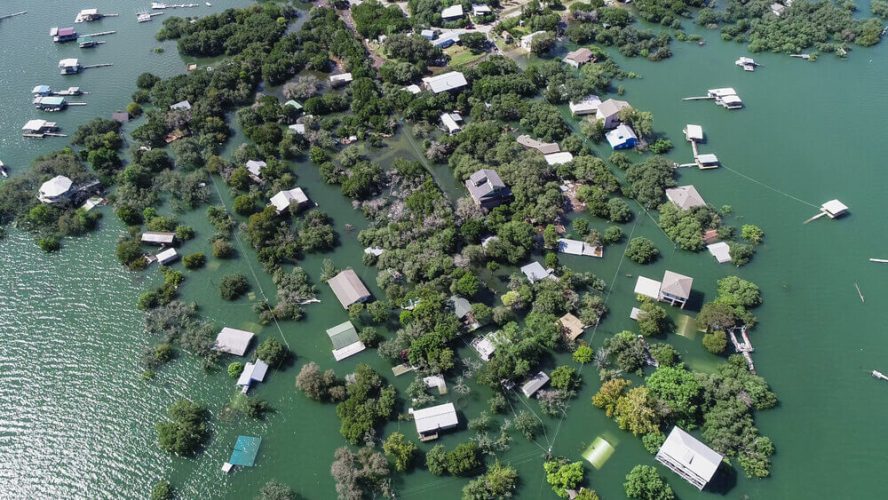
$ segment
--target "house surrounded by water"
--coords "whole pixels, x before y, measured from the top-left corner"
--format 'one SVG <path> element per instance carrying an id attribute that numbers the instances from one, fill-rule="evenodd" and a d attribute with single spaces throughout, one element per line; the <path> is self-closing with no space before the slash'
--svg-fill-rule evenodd
<path id="1" fill-rule="evenodd" d="M 703 490 L 713 477 L 721 464 L 724 457 L 675 425 L 656 455 L 656 460 L 686 480 L 699 490 Z"/>

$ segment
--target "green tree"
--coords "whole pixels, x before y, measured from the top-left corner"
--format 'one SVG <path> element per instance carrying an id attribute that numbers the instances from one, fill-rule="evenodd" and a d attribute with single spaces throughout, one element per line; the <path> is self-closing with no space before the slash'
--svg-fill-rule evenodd
<path id="1" fill-rule="evenodd" d="M 445 447 L 439 444 L 431 448 L 426 454 L 426 465 L 428 469 L 433 475 L 440 476 L 446 472 L 447 468 L 446 464 L 447 454 Z"/>
<path id="2" fill-rule="evenodd" d="M 655 408 L 655 401 L 650 394 L 647 387 L 637 387 L 630 390 L 617 401 L 614 411 L 615 420 L 620 428 L 629 431 L 638 436 L 658 431 L 660 421 L 660 417 Z"/>
<path id="3" fill-rule="evenodd" d="M 220 283 L 220 292 L 223 299 L 232 301 L 237 299 L 251 289 L 249 283 L 245 275 L 241 274 L 234 274 L 223 277 Z"/>
<path id="4" fill-rule="evenodd" d="M 706 350 L 714 354 L 722 354 L 726 349 L 728 342 L 726 332 L 719 330 L 705 333 L 702 339 L 702 344 Z"/>
<path id="5" fill-rule="evenodd" d="M 458 476 L 467 475 L 480 468 L 482 464 L 480 458 L 480 450 L 477 444 L 472 441 L 458 444 L 455 448 L 447 453 L 445 461 L 447 473 Z"/>
<path id="6" fill-rule="evenodd" d="M 659 474 L 653 466 L 637 465 L 627 474 L 624 488 L 626 493 L 629 498 L 641 500 L 673 500 L 675 496 L 672 490 Z"/>
<path id="7" fill-rule="evenodd" d="M 548 460 L 543 464 L 547 481 L 552 488 L 556 495 L 562 498 L 567 498 L 568 494 L 567 490 L 575 490 L 584 479 L 585 471 L 581 462 L 570 462 L 566 459 L 562 459 Z"/>
<path id="8" fill-rule="evenodd" d="M 665 309 L 654 302 L 646 300 L 641 304 L 640 309 L 643 312 L 639 316 L 638 322 L 639 332 L 646 337 L 662 334 L 666 332 L 670 325 L 671 321 Z"/>
<path id="9" fill-rule="evenodd" d="M 206 263 L 206 256 L 202 253 L 196 253 L 185 256 L 183 259 L 184 266 L 188 269 L 197 269 L 203 267 Z"/>
<path id="10" fill-rule="evenodd" d="M 594 356 L 594 351 L 592 347 L 587 344 L 580 344 L 572 354 L 573 361 L 584 364 L 588 363 L 592 361 Z"/>
<path id="11" fill-rule="evenodd" d="M 592 401 L 595 406 L 605 410 L 607 416 L 612 417 L 616 409 L 618 400 L 624 396 L 626 389 L 632 384 L 628 380 L 620 378 L 614 378 L 606 381 L 602 384 L 597 393 L 593 396 Z"/>
<path id="12" fill-rule="evenodd" d="M 168 453 L 185 456 L 193 456 L 199 451 L 208 437 L 207 421 L 208 417 L 206 409 L 200 405 L 187 400 L 179 400 L 168 409 L 168 421 L 156 424 L 159 447 Z"/>
<path id="13" fill-rule="evenodd" d="M 462 496 L 463 500 L 483 500 L 505 498 L 511 498 L 518 485 L 519 477 L 516 469 L 510 466 L 504 466 L 497 461 L 488 470 L 485 474 L 469 482 L 463 489 Z"/>
<path id="14" fill-rule="evenodd" d="M 745 224 L 741 226 L 741 236 L 748 241 L 754 245 L 760 244 L 763 240 L 765 235 L 763 230 L 759 227 L 755 225 L 749 224 Z"/>
<path id="15" fill-rule="evenodd" d="M 409 469 L 412 464 L 413 460 L 418 449 L 417 445 L 411 441 L 408 441 L 405 436 L 401 433 L 396 432 L 389 435 L 383 444 L 383 449 L 386 456 L 393 461 L 394 469 L 399 472 L 403 472 Z"/>
<path id="16" fill-rule="evenodd" d="M 699 410 L 702 388 L 696 376 L 682 365 L 676 366 L 661 366 L 647 378 L 646 386 L 653 397 L 666 404 L 670 410 L 670 417 L 686 428 L 695 425 Z"/>
<path id="17" fill-rule="evenodd" d="M 228 377 L 235 378 L 239 377 L 244 367 L 243 363 L 235 361 L 229 364 L 227 368 Z"/>
<path id="18" fill-rule="evenodd" d="M 266 482 L 260 490 L 259 494 L 256 498 L 256 500 L 297 500 L 299 497 L 291 488 L 275 480 Z"/>
<path id="19" fill-rule="evenodd" d="M 551 373 L 550 378 L 550 385 L 556 389 L 568 391 L 576 389 L 580 383 L 580 377 L 574 368 L 564 365 L 555 368 Z"/>
<path id="20" fill-rule="evenodd" d="M 290 355 L 289 350 L 275 338 L 267 338 L 257 347 L 256 354 L 257 358 L 265 362 L 272 368 L 280 367 L 287 359 Z"/>
<path id="21" fill-rule="evenodd" d="M 162 480 L 155 483 L 152 488 L 150 495 L 150 500 L 173 500 L 175 493 L 174 489 L 170 481 Z"/>
<path id="22" fill-rule="evenodd" d="M 660 253 L 651 240 L 643 237 L 637 237 L 630 240 L 625 252 L 626 257 L 639 264 L 647 264 L 656 260 Z"/>

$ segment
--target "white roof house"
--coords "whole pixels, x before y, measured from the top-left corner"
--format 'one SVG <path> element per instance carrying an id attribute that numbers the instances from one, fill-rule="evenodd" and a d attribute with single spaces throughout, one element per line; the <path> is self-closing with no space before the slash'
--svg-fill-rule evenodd
<path id="1" fill-rule="evenodd" d="M 718 263 L 731 262 L 730 248 L 728 244 L 724 242 L 719 242 L 713 244 L 707 245 L 707 249 L 711 255 L 715 257 Z"/>
<path id="2" fill-rule="evenodd" d="M 285 211 L 295 204 L 298 208 L 310 202 L 301 188 L 297 187 L 290 190 L 280 191 L 270 199 L 270 204 L 275 207 L 277 212 L 281 213 Z"/>
<path id="3" fill-rule="evenodd" d="M 600 103 L 596 112 L 596 118 L 603 121 L 604 128 L 609 129 L 614 128 L 619 122 L 619 114 L 622 109 L 632 108 L 628 102 L 623 100 L 608 99 Z"/>
<path id="4" fill-rule="evenodd" d="M 527 50 L 531 50 L 532 44 L 533 39 L 538 36 L 546 34 L 546 31 L 537 31 L 521 37 L 519 44 L 521 48 Z"/>
<path id="5" fill-rule="evenodd" d="M 532 284 L 543 279 L 550 278 L 554 278 L 551 270 L 545 269 L 539 262 L 535 261 L 531 263 L 521 267 L 520 270 Z"/>
<path id="6" fill-rule="evenodd" d="M 784 5 L 775 2 L 770 5 L 770 9 L 773 14 L 778 17 L 780 17 L 785 11 L 786 7 Z"/>
<path id="7" fill-rule="evenodd" d="M 249 362 L 245 363 L 244 367 L 235 385 L 242 387 L 245 394 L 253 383 L 254 382 L 263 382 L 269 367 L 265 362 L 258 358 L 255 363 Z"/>
<path id="8" fill-rule="evenodd" d="M 267 166 L 266 162 L 258 160 L 248 160 L 245 165 L 250 174 L 257 178 L 261 176 L 261 170 Z"/>
<path id="9" fill-rule="evenodd" d="M 192 107 L 188 100 L 184 100 L 170 106 L 170 110 L 186 111 L 192 109 Z"/>
<path id="10" fill-rule="evenodd" d="M 545 155 L 559 152 L 561 147 L 556 143 L 546 143 L 533 139 L 528 135 L 520 135 L 515 139 L 519 144 L 527 148 L 534 149 Z"/>
<path id="11" fill-rule="evenodd" d="M 59 175 L 43 183 L 39 189 L 38 198 L 41 202 L 50 204 L 65 200 L 70 192 L 73 185 L 72 180 L 65 176 Z"/>
<path id="12" fill-rule="evenodd" d="M 690 296 L 693 282 L 693 278 L 666 270 L 662 282 L 639 276 L 634 289 L 634 293 L 660 301 L 667 302 L 674 306 L 678 304 L 683 308 Z"/>
<path id="13" fill-rule="evenodd" d="M 457 4 L 445 8 L 441 11 L 441 15 L 442 19 L 447 20 L 455 19 L 463 17 L 464 13 L 463 8 L 461 4 Z"/>
<path id="14" fill-rule="evenodd" d="M 460 72 L 453 71 L 432 77 L 427 77 L 422 79 L 423 83 L 426 88 L 434 93 L 438 93 L 455 90 L 466 86 L 467 82 L 464 75 Z"/>
<path id="15" fill-rule="evenodd" d="M 330 75 L 329 79 L 332 85 L 336 86 L 339 85 L 343 85 L 349 83 L 353 81 L 353 77 L 351 73 L 342 73 L 344 74 Z"/>
<path id="16" fill-rule="evenodd" d="M 354 271 L 350 269 L 346 269 L 327 281 L 328 284 L 344 308 L 347 308 L 354 303 L 363 302 L 371 298 L 371 294 Z"/>
<path id="17" fill-rule="evenodd" d="M 414 417 L 416 428 L 419 435 L 422 440 L 437 439 L 439 431 L 450 429 L 456 427 L 459 422 L 458 416 L 455 407 L 452 402 L 440 405 L 411 411 Z"/>
<path id="18" fill-rule="evenodd" d="M 154 232 L 150 231 L 142 233 L 141 238 L 141 242 L 150 244 L 161 245 L 166 245 L 173 244 L 175 239 L 175 233 L 169 232 Z"/>
<path id="19" fill-rule="evenodd" d="M 677 426 L 675 426 L 667 437 L 656 456 L 656 460 L 664 465 L 702 491 L 715 474 L 724 457 Z"/>
<path id="20" fill-rule="evenodd" d="M 573 154 L 567 151 L 548 154 L 544 156 L 546 163 L 553 166 L 565 164 L 573 160 Z"/>
<path id="21" fill-rule="evenodd" d="M 583 241 L 563 238 L 557 240 L 558 247 L 557 248 L 558 252 L 574 255 L 599 257 L 603 257 L 603 247 L 590 245 Z"/>
<path id="22" fill-rule="evenodd" d="M 594 61 L 595 59 L 594 53 L 589 49 L 585 47 L 582 47 L 574 51 L 569 52 L 563 60 L 567 64 L 575 68 L 578 68 L 583 65 Z"/>
<path id="23" fill-rule="evenodd" d="M 304 135 L 306 130 L 306 129 L 305 125 L 301 123 L 296 123 L 298 124 L 292 124 L 288 126 L 288 129 L 292 132 L 302 135 Z"/>
<path id="24" fill-rule="evenodd" d="M 490 14 L 492 11 L 489 5 L 483 4 L 472 4 L 472 12 L 474 16 L 477 16 L 486 14 Z"/>
<path id="25" fill-rule="evenodd" d="M 421 92 L 421 88 L 417 85 L 416 84 L 412 84 L 402 88 L 402 90 L 408 91 L 412 94 L 418 94 Z"/>
<path id="26" fill-rule="evenodd" d="M 637 136 L 632 128 L 625 124 L 621 124 L 605 134 L 607 140 L 610 146 L 615 150 L 633 148 L 637 143 Z"/>
<path id="27" fill-rule="evenodd" d="M 162 251 L 155 255 L 155 258 L 159 264 L 164 265 L 175 261 L 179 258 L 179 254 L 177 252 L 175 248 L 169 248 Z"/>
<path id="28" fill-rule="evenodd" d="M 531 397 L 547 383 L 550 381 L 549 376 L 542 371 L 540 371 L 524 383 L 521 388 L 522 393 L 529 398 Z"/>
<path id="29" fill-rule="evenodd" d="M 496 349 L 497 332 L 493 332 L 481 337 L 477 337 L 471 342 L 471 346 L 478 352 L 480 358 L 484 361 L 489 361 Z"/>
<path id="30" fill-rule="evenodd" d="M 687 185 L 674 188 L 669 188 L 665 190 L 666 198 L 678 208 L 682 210 L 688 210 L 695 207 L 706 206 L 706 203 L 693 185 Z"/>
<path id="31" fill-rule="evenodd" d="M 447 394 L 447 389 L 446 382 L 443 376 L 439 375 L 431 375 L 423 378 L 423 382 L 427 388 L 432 389 L 437 389 L 439 394 Z"/>
<path id="32" fill-rule="evenodd" d="M 693 278 L 666 270 L 660 288 L 658 300 L 670 302 L 673 306 L 680 302 L 682 309 L 691 294 Z"/>
<path id="33" fill-rule="evenodd" d="M 581 116 L 585 115 L 596 114 L 599 106 L 602 102 L 598 96 L 594 95 L 589 95 L 577 101 L 569 101 L 569 108 L 573 116 Z"/>
<path id="34" fill-rule="evenodd" d="M 239 356 L 243 356 L 246 352 L 255 334 L 251 332 L 228 327 L 224 327 L 217 336 L 213 349 L 215 350 Z"/>
<path id="35" fill-rule="evenodd" d="M 461 119 L 458 114 L 450 113 L 443 113 L 440 117 L 441 122 L 447 130 L 449 135 L 459 132 L 461 128 L 454 117 L 459 117 L 460 121 Z"/>
<path id="36" fill-rule="evenodd" d="M 336 361 L 340 361 L 346 358 L 365 350 L 365 345 L 360 341 L 355 326 L 349 321 L 340 324 L 326 330 L 326 332 L 334 347 L 332 352 Z"/>

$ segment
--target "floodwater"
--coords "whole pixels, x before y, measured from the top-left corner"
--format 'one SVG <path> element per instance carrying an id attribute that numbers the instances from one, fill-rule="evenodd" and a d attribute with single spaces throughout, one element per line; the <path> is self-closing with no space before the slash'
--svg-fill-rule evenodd
<path id="1" fill-rule="evenodd" d="M 715 32 L 706 34 L 707 45 L 673 43 L 674 58 L 656 64 L 637 59 L 619 62 L 643 78 L 624 82 L 626 99 L 639 109 L 653 111 L 656 126 L 677 144 L 671 158 L 682 163 L 691 159 L 681 131 L 686 123 L 702 124 L 708 140 L 701 150 L 717 153 L 725 168 L 714 171 L 681 170 L 681 184 L 694 184 L 711 206 L 733 206 L 732 224 L 756 223 L 768 233 L 753 263 L 739 271 L 704 254 L 676 252 L 651 219 L 641 214 L 623 230 L 654 239 L 665 257 L 645 268 L 620 259 L 622 247 L 609 247 L 603 260 L 563 257 L 564 265 L 595 273 L 608 281 L 610 314 L 597 331 L 584 334 L 596 347 L 610 334 L 629 327 L 635 275 L 658 278 L 666 268 L 695 277 L 694 290 L 711 301 L 717 279 L 736 272 L 762 286 L 765 304 L 756 311 L 761 323 L 751 334 L 756 365 L 779 395 L 780 407 L 758 414 L 756 426 L 776 444 L 771 479 L 747 480 L 740 470 L 726 498 L 878 498 L 888 496 L 888 485 L 879 478 L 888 461 L 883 449 L 888 429 L 878 424 L 888 412 L 888 386 L 869 377 L 870 369 L 888 369 L 883 312 L 888 301 L 882 265 L 867 262 L 868 257 L 888 258 L 888 238 L 882 220 L 885 186 L 882 163 L 888 152 L 883 130 L 888 109 L 888 45 L 852 52 L 846 61 L 827 56 L 813 64 L 777 55 L 755 55 L 763 68 L 746 74 L 732 64 L 744 47 L 722 42 Z M 0 431 L 0 491 L 28 498 L 144 498 L 156 480 L 169 478 L 185 498 L 249 498 L 270 478 L 285 482 L 309 499 L 333 497 L 329 467 L 335 448 L 343 445 L 334 406 L 310 402 L 294 390 L 294 376 L 309 359 L 344 376 L 358 363 L 370 363 L 403 393 L 410 375 L 393 378 L 388 365 L 371 350 L 335 364 L 324 330 L 347 319 L 327 286 L 319 285 L 321 304 L 308 306 L 306 320 L 259 327 L 251 301 L 275 290 L 249 249 L 230 263 L 211 260 L 206 270 L 187 272 L 182 297 L 197 302 L 203 315 L 218 323 L 283 338 L 296 354 L 295 365 L 272 375 L 254 392 L 277 410 L 264 422 L 213 419 L 209 448 L 195 460 L 173 458 L 156 449 L 154 427 L 172 401 L 184 396 L 206 404 L 216 415 L 236 390 L 223 372 L 206 373 L 186 354 L 161 370 L 154 381 L 142 381 L 137 358 L 150 344 L 135 304 L 139 292 L 158 283 L 156 269 L 136 274 L 121 269 L 114 257 L 114 243 L 124 229 L 107 209 L 100 232 L 66 241 L 62 252 L 47 256 L 24 234 L 12 230 L 0 246 Z M 137 75 L 146 69 L 164 77 L 185 70 L 173 44 L 153 41 L 159 22 L 136 24 L 134 14 L 149 2 L 94 1 L 90 6 L 122 15 L 77 28 L 84 32 L 119 30 L 93 51 L 52 45 L 46 31 L 53 25 L 68 26 L 81 6 L 58 0 L 40 2 L 4 1 L 3 12 L 29 10 L 26 16 L 0 21 L 0 42 L 5 49 L 0 73 L 0 157 L 14 172 L 26 168 L 33 156 L 64 146 L 65 140 L 24 141 L 18 133 L 23 122 L 41 115 L 31 107 L 29 89 L 38 83 L 85 88 L 89 105 L 48 116 L 69 133 L 93 116 L 106 116 L 127 104 Z M 516 434 L 510 451 L 498 457 L 520 469 L 522 499 L 552 496 L 541 470 L 545 450 L 576 460 L 592 455 L 600 469 L 588 465 L 588 483 L 606 498 L 622 498 L 622 479 L 633 465 L 655 463 L 636 438 L 620 430 L 588 401 L 599 385 L 593 368 L 584 369 L 585 385 L 565 419 L 543 417 L 547 431 L 532 444 Z M 301 263 L 317 283 L 325 256 L 341 267 L 352 265 L 376 295 L 375 270 L 361 265 L 356 233 L 367 223 L 334 186 L 324 185 L 312 164 L 295 165 L 299 183 L 334 218 L 341 245 L 331 254 L 309 256 Z M 394 479 L 401 498 L 455 498 L 466 479 L 436 478 L 422 470 Z M 263 437 L 256 467 L 225 476 L 220 469 L 239 433 Z M 247 272 L 256 295 L 233 304 L 221 302 L 216 291 L 222 274 Z M 730 113 L 709 102 L 684 102 L 680 99 L 722 86 L 734 86 L 747 107 Z M 718 361 L 700 348 L 699 340 L 671 334 L 667 339 L 694 369 L 710 370 Z M 473 386 L 469 395 L 450 394 L 441 401 L 454 401 L 465 420 L 485 410 L 490 390 Z M 208 251 L 211 232 L 201 210 L 179 218 L 197 229 L 198 237 L 184 246 L 184 252 Z M 850 217 L 802 224 L 823 202 L 837 197 L 850 207 Z M 73 77 L 58 76 L 55 63 L 63 57 L 80 57 L 85 64 L 114 63 Z M 409 142 L 399 135 L 380 155 L 380 162 L 416 154 Z M 699 493 L 672 473 L 660 469 L 682 499 L 712 497 L 714 493 Z M 216 1 L 213 6 L 179 11 L 180 15 L 197 15 L 248 2 Z M 399 430 L 413 437 L 412 421 L 388 422 L 384 434 Z M 471 432 L 463 429 L 440 440 L 448 447 L 469 438 Z M 514 409 L 538 409 L 535 403 L 513 397 Z M 568 363 L 570 358 L 560 353 L 554 361 Z M 448 170 L 435 167 L 438 179 Z"/>

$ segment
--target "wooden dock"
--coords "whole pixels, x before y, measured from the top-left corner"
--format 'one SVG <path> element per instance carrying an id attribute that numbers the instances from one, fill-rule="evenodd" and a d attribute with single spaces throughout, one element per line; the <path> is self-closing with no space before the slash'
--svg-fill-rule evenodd
<path id="1" fill-rule="evenodd" d="M 888 263 L 888 259 L 870 258 L 869 260 L 870 262 L 881 263 Z"/>
<path id="2" fill-rule="evenodd" d="M 23 15 L 27 13 L 27 11 L 22 11 L 14 13 L 0 16 L 0 20 L 2 20 Z"/>
<path id="3" fill-rule="evenodd" d="M 82 35 L 81 37 L 93 37 L 104 36 L 114 34 L 116 34 L 116 31 L 112 30 L 111 31 L 107 31 L 90 34 L 86 35 Z"/>
<path id="4" fill-rule="evenodd" d="M 858 284 L 858 283 L 855 282 L 854 285 L 856 289 L 860 299 L 862 303 L 865 303 L 865 299 L 862 293 Z"/>
<path id="5" fill-rule="evenodd" d="M 827 215 L 825 211 L 822 211 L 816 215 L 811 217 L 803 222 L 803 224 L 805 224 L 809 223 L 826 215 Z"/>
<path id="6" fill-rule="evenodd" d="M 750 353 L 754 351 L 754 347 L 752 345 L 747 333 L 747 327 L 745 325 L 739 328 L 732 328 L 728 330 L 731 341 L 736 351 L 744 357 L 751 373 L 755 374 L 756 372 L 752 358 Z M 739 341 L 736 335 L 736 330 L 740 330 L 741 336 L 743 338 L 743 342 Z"/>
<path id="7" fill-rule="evenodd" d="M 109 67 L 113 66 L 113 63 L 103 63 L 101 64 L 85 65 L 81 66 L 81 69 L 92 69 L 96 68 Z"/>
<path id="8" fill-rule="evenodd" d="M 690 97 L 686 97 L 681 100 L 685 101 L 706 100 L 711 100 L 715 98 L 712 96 L 692 96 Z"/>

